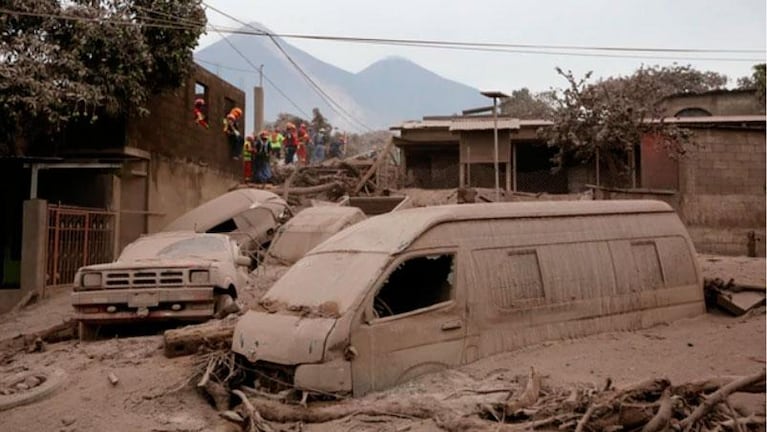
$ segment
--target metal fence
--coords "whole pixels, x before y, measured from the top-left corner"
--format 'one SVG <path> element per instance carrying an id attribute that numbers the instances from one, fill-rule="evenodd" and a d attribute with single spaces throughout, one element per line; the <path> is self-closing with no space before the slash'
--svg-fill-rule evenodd
<path id="1" fill-rule="evenodd" d="M 46 286 L 64 285 L 71 284 L 79 267 L 86 265 L 111 262 L 114 258 L 115 224 L 117 214 L 103 210 L 56 205 L 48 205 L 48 225 L 46 279 Z"/>

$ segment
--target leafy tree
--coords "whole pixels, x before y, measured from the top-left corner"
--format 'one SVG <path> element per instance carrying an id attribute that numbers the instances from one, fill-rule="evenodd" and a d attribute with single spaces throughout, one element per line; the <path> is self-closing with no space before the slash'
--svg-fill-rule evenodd
<path id="1" fill-rule="evenodd" d="M 761 104 L 765 103 L 766 84 L 765 84 L 767 64 L 763 63 L 761 64 L 753 65 L 753 72 L 751 76 L 745 77 L 738 79 L 738 87 L 742 89 L 756 89 L 756 96 Z"/>
<path id="2" fill-rule="evenodd" d="M 722 87 L 728 81 L 725 76 L 712 72 L 700 72 L 688 66 L 642 67 L 629 76 L 613 77 L 590 84 L 591 72 L 581 79 L 576 79 L 572 73 L 557 68 L 557 72 L 567 80 L 568 87 L 554 94 L 556 109 L 553 117 L 554 125 L 540 132 L 549 144 L 560 149 L 554 160 L 560 168 L 569 157 L 579 161 L 592 160 L 598 151 L 612 178 L 627 174 L 631 168 L 626 158 L 646 133 L 657 136 L 672 156 L 682 156 L 690 143 L 691 131 L 663 122 L 663 98 L 675 94 L 689 92 L 701 92 Z"/>
<path id="3" fill-rule="evenodd" d="M 3 0 L 3 8 L 25 14 L 0 13 L 0 132 L 0 154 L 11 153 L 24 154 L 28 143 L 42 136 L 53 136 L 72 122 L 87 119 L 95 123 L 100 116 L 129 116 L 144 114 L 147 100 L 155 92 L 177 87 L 191 70 L 193 49 L 204 29 L 205 19 L 200 0 L 180 0 L 172 2 L 161 0 L 74 0 L 66 2 L 55 0 Z"/>
<path id="4" fill-rule="evenodd" d="M 532 94 L 528 88 L 522 88 L 521 89 L 512 91 L 510 97 L 503 100 L 501 104 L 501 112 L 516 118 L 525 119 L 547 119 L 552 117 L 554 110 L 553 92 L 545 92 L 536 94 Z"/>
<path id="5" fill-rule="evenodd" d="M 302 118 L 292 114 L 288 113 L 279 113 L 275 121 L 267 124 L 268 128 L 272 128 L 276 127 L 281 130 L 284 130 L 288 122 L 292 123 L 298 128 L 302 124 L 309 124 L 309 122 Z"/>

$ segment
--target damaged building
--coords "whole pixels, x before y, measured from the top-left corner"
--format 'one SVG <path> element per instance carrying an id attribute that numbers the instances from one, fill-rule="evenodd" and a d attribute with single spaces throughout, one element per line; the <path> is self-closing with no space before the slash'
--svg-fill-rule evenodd
<path id="1" fill-rule="evenodd" d="M 231 159 L 226 139 L 219 126 L 220 122 L 233 107 L 244 107 L 245 96 L 242 91 L 199 66 L 195 65 L 185 83 L 177 89 L 154 96 L 147 104 L 149 113 L 146 117 L 103 119 L 93 122 L 79 122 L 67 128 L 56 141 L 44 140 L 31 143 L 25 156 L 0 157 L 0 188 L 6 204 L 0 214 L 0 311 L 7 310 L 31 292 L 47 287 L 70 284 L 79 266 L 111 261 L 123 247 L 144 233 L 155 232 L 184 212 L 228 190 L 239 178 L 241 170 L 239 163 Z M 205 98 L 209 128 L 195 124 L 193 109 L 196 98 Z"/>
<path id="2" fill-rule="evenodd" d="M 498 116 L 499 185 L 505 191 L 556 194 L 579 193 L 592 190 L 597 199 L 659 199 L 672 205 L 688 227 L 698 250 L 704 252 L 737 255 L 765 255 L 765 111 L 752 90 L 719 90 L 696 94 L 673 95 L 664 101 L 666 121 L 693 130 L 693 149 L 681 158 L 673 158 L 650 136 L 645 136 L 634 151 L 633 174 L 628 181 L 606 178 L 606 167 L 598 163 L 584 164 L 569 164 L 556 171 L 551 159 L 557 149 L 548 147 L 537 131 L 552 124 L 548 120 L 518 119 L 502 115 Z M 464 115 L 460 116 L 426 116 L 421 120 L 404 122 L 392 128 L 399 136 L 393 138 L 402 158 L 401 175 L 407 187 L 438 189 L 462 187 L 494 188 L 494 121 L 491 115 Z"/>

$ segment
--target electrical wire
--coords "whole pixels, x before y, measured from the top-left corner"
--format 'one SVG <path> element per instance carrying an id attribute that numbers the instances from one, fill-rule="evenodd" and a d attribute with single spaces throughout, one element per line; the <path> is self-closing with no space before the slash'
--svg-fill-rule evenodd
<path id="1" fill-rule="evenodd" d="M 310 118 L 309 114 L 307 113 L 292 99 L 270 79 L 249 59 L 227 38 L 222 35 L 223 40 L 246 62 L 255 70 L 253 72 L 260 74 L 275 90 L 287 100 L 306 118 Z"/>
<path id="2" fill-rule="evenodd" d="M 279 43 L 276 38 L 268 33 L 263 32 L 267 34 L 271 41 L 305 80 L 309 85 L 331 109 L 346 120 L 363 128 L 363 130 L 372 131 L 375 130 L 370 127 L 350 113 L 330 96 L 292 57 Z M 260 30 L 249 24 L 221 10 L 203 2 L 206 7 L 244 26 L 260 31 Z"/>
<path id="3" fill-rule="evenodd" d="M 206 29 L 228 34 L 239 34 L 273 38 L 275 37 L 365 44 L 458 50 L 480 52 L 496 52 L 503 53 L 610 58 L 623 58 L 674 61 L 678 60 L 734 62 L 763 62 L 765 57 L 720 57 L 658 56 L 607 54 L 583 52 L 550 51 L 550 49 L 579 50 L 595 50 L 615 52 L 657 52 L 700 53 L 764 53 L 764 50 L 744 49 L 710 49 L 664 48 L 616 47 L 558 45 L 526 44 L 490 43 L 405 39 L 371 38 L 322 35 L 278 33 L 267 33 L 261 30 L 251 31 L 207 25 Z M 93 18 L 68 15 L 18 11 L 0 8 L 0 13 L 11 15 L 52 18 L 66 20 L 93 22 L 106 22 L 101 18 Z M 193 30 L 193 26 L 188 26 L 170 21 L 153 19 L 140 22 L 124 21 L 108 21 L 113 25 L 133 25 L 182 30 Z M 531 50 L 526 48 L 540 48 L 537 50 Z"/>

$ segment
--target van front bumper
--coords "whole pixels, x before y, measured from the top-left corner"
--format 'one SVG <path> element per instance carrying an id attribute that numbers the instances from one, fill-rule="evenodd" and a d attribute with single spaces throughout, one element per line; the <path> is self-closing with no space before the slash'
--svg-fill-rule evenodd
<path id="1" fill-rule="evenodd" d="M 86 291 L 80 291 L 72 293 L 72 304 L 76 311 L 74 319 L 79 321 L 98 322 L 113 322 L 143 320 L 166 320 L 170 319 L 197 320 L 210 318 L 214 313 L 215 301 L 213 287 L 198 287 L 190 288 L 178 287 L 174 288 L 109 289 Z"/>
<path id="2" fill-rule="evenodd" d="M 352 381 L 351 362 L 341 359 L 337 359 L 329 362 L 317 364 L 304 364 L 296 366 L 294 384 L 298 388 L 307 391 L 315 391 L 330 393 L 339 393 L 350 394 L 352 391 Z"/>

